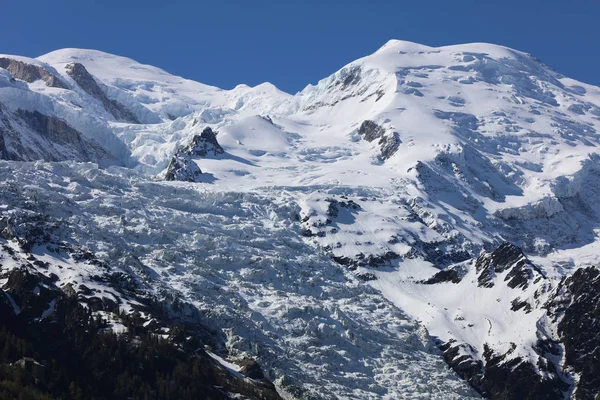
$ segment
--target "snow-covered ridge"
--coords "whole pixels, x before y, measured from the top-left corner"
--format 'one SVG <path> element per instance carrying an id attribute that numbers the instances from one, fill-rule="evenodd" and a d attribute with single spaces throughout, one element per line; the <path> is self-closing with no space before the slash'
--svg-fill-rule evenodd
<path id="1" fill-rule="evenodd" d="M 200 309 L 218 309 L 216 327 L 226 333 L 228 352 L 262 358 L 281 387 L 306 389 L 348 398 L 392 398 L 421 396 L 400 382 L 421 379 L 419 373 L 394 358 L 394 367 L 382 361 L 406 341 L 439 362 L 441 355 L 428 347 L 436 340 L 442 340 L 447 361 L 456 368 L 464 361 L 485 384 L 504 366 L 528 374 L 531 383 L 545 374 L 538 364 L 562 367 L 562 359 L 545 355 L 542 338 L 560 353 L 559 321 L 552 321 L 543 306 L 552 300 L 559 282 L 579 267 L 597 264 L 600 226 L 600 150 L 600 89 L 565 77 L 528 54 L 501 46 L 479 43 L 435 48 L 394 39 L 372 54 L 352 62 L 293 96 L 268 83 L 225 90 L 178 77 L 137 61 L 92 50 L 62 49 L 34 59 L 5 56 L 53 73 L 66 87 L 49 86 L 46 80 L 17 79 L 8 69 L 0 69 L 0 158 L 29 161 L 75 160 L 118 165 L 104 170 L 86 164 L 6 164 L 5 181 L 27 182 L 23 196 L 47 197 L 55 218 L 82 216 L 93 228 L 80 228 L 75 218 L 68 225 L 74 240 L 108 259 L 132 260 L 123 254 L 136 255 L 139 270 L 123 269 L 196 302 Z M 525 251 L 509 267 L 485 263 L 505 240 Z M 432 393 L 419 386 L 423 398 L 468 396 L 464 386 L 453 383 L 446 392 L 437 386 Z M 41 149 L 64 125 L 62 141 L 55 159 Z M 576 375 L 550 373 L 553 388 L 560 393 Z M 267 342 L 291 358 L 285 363 L 263 348 Z M 406 324 L 420 321 L 437 339 L 430 341 L 422 327 Z M 395 377 L 390 368 L 410 368 L 406 376 Z M 484 272 L 492 285 L 478 285 Z M 115 254 L 105 238 L 119 244 Z M 528 284 L 511 286 L 515 276 Z M 492 389 L 471 381 L 483 393 Z M 358 365 L 360 357 L 368 357 L 368 365 Z M 385 323 L 390 317 L 403 329 Z M 436 366 L 434 376 L 446 376 Z M 387 344 L 373 345 L 372 337 Z"/>

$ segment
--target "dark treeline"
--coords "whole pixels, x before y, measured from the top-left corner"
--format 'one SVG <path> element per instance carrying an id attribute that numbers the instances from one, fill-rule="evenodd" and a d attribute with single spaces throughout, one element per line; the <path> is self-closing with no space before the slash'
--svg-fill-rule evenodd
<path id="1" fill-rule="evenodd" d="M 122 315 L 128 330 L 126 334 L 117 335 L 107 329 L 106 321 L 92 317 L 92 312 L 83 307 L 74 299 L 62 298 L 53 321 L 22 321 L 6 308 L 1 312 L 0 343 L 0 400 L 109 399 L 170 399 L 174 400 L 199 399 L 228 399 L 226 392 L 244 393 L 248 397 L 260 399 L 279 398 L 274 391 L 234 378 L 226 371 L 218 367 L 203 351 L 195 352 L 145 331 L 131 319 Z M 44 378 L 37 380 L 22 368 L 10 364 L 24 357 L 31 357 L 45 365 Z"/>

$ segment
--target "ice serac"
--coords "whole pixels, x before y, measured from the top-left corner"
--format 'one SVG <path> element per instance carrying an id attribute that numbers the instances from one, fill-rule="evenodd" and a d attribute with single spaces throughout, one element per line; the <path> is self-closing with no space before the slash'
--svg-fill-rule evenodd
<path id="1" fill-rule="evenodd" d="M 195 82 L 130 59 L 93 50 L 61 49 L 35 59 L 1 55 L 33 67 L 0 68 L 0 155 L 3 159 L 47 162 L 29 163 L 1 162 L 0 223 L 8 247 L 48 261 L 67 292 L 100 293 L 110 279 L 94 280 L 99 270 L 119 273 L 113 279 L 138 281 L 140 291 L 160 302 L 183 298 L 187 305 L 167 310 L 179 318 L 198 319 L 216 335 L 206 340 L 207 354 L 233 376 L 261 376 L 250 360 L 257 361 L 264 376 L 287 398 L 420 398 L 457 399 L 484 396 L 495 399 L 590 397 L 600 390 L 595 375 L 593 337 L 600 224 L 600 88 L 562 76 L 528 53 L 485 43 L 433 47 L 393 39 L 374 53 L 354 61 L 292 96 L 267 83 L 225 90 Z M 103 264 L 90 266 L 73 257 L 67 261 L 49 250 L 68 244 L 85 250 Z M 47 86 L 39 71 L 47 71 L 64 83 L 66 88 Z M 136 297 L 119 296 L 119 306 L 130 313 Z M 142 324 L 155 325 L 150 318 L 140 317 Z"/>

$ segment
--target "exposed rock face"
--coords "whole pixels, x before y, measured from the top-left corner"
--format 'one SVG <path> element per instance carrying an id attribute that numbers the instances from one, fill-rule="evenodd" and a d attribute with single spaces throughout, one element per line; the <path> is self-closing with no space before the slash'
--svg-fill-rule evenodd
<path id="1" fill-rule="evenodd" d="M 201 170 L 189 155 L 178 152 L 178 153 L 174 155 L 170 162 L 165 176 L 165 180 L 170 181 L 180 181 L 195 182 L 203 172 Z"/>
<path id="2" fill-rule="evenodd" d="M 465 273 L 461 273 L 457 268 L 448 268 L 443 270 L 442 270 L 427 280 L 423 281 L 424 284 L 435 284 L 445 282 L 459 283 L 462 279 Z"/>
<path id="3" fill-rule="evenodd" d="M 446 361 L 462 378 L 466 380 L 482 395 L 486 398 L 501 400 L 518 400 L 525 399 L 546 400 L 563 399 L 571 384 L 563 379 L 557 365 L 551 360 L 561 353 L 558 344 L 539 340 L 536 350 L 540 355 L 539 363 L 535 366 L 519 357 L 510 358 L 510 350 L 505 354 L 496 354 L 490 348 L 486 348 L 483 361 L 475 359 L 471 356 L 472 350 L 468 344 L 457 344 L 453 340 L 440 346 Z"/>
<path id="4" fill-rule="evenodd" d="M 109 99 L 94 78 L 81 63 L 75 63 L 67 64 L 66 69 L 67 73 L 84 91 L 101 102 L 106 110 L 112 114 L 116 119 L 133 123 L 140 123 L 136 116 L 122 104 L 114 100 Z"/>
<path id="5" fill-rule="evenodd" d="M 4 136 L 4 131 L 3 126 L 4 128 L 4 123 L 0 121 L 0 159 L 7 160 L 11 159 L 9 158 L 9 153 L 5 143 Z M 0 109 L 0 120 L 2 116 L 1 108 Z"/>
<path id="6" fill-rule="evenodd" d="M 381 137 L 385 132 L 385 130 L 374 122 L 370 120 L 365 120 L 361 125 L 357 133 L 365 140 L 371 142 Z"/>
<path id="7" fill-rule="evenodd" d="M 485 373 L 479 382 L 474 382 L 477 389 L 485 396 L 494 399 L 522 399 L 551 400 L 564 398 L 564 394 L 569 388 L 569 384 L 563 381 L 557 371 L 557 367 L 551 363 L 535 366 L 518 358 L 513 359 L 507 362 L 505 355 L 499 356 L 495 354 L 490 354 L 485 366 Z M 538 375 L 537 370 L 543 371 L 544 377 Z"/>
<path id="8" fill-rule="evenodd" d="M 398 149 L 401 142 L 400 138 L 397 132 L 390 132 L 380 138 L 379 143 L 381 147 L 381 158 L 384 160 L 388 159 L 395 154 Z"/>
<path id="9" fill-rule="evenodd" d="M 556 295 L 547 305 L 548 315 L 556 321 L 559 320 L 558 327 L 558 333 L 564 346 L 566 365 L 572 368 L 579 376 L 574 395 L 575 399 L 597 399 L 600 392 L 600 317 L 600 270 L 594 267 L 578 269 L 573 275 L 562 279 L 556 291 Z"/>
<path id="10" fill-rule="evenodd" d="M 67 89 L 66 84 L 53 74 L 40 66 L 29 64 L 9 58 L 0 58 L 0 68 L 7 69 L 12 74 L 14 78 L 22 80 L 31 83 L 41 79 L 44 80 L 47 86 Z"/>
<path id="11" fill-rule="evenodd" d="M 510 269 L 510 271 L 505 278 L 510 288 L 514 288 L 519 287 L 524 289 L 528 286 L 530 281 L 536 273 L 543 276 L 540 270 L 527 259 L 520 248 L 510 243 L 504 243 L 492 253 L 485 253 L 478 258 L 475 265 L 478 273 L 478 286 L 483 287 L 494 287 L 493 279 L 495 275 Z"/>
<path id="12" fill-rule="evenodd" d="M 81 143 L 81 134 L 66 123 L 66 122 L 56 118 L 46 116 L 36 111 L 32 112 L 24 110 L 19 110 L 18 115 L 33 129 L 54 142 L 61 144 L 74 144 L 76 145 Z"/>
<path id="13" fill-rule="evenodd" d="M 371 120 L 365 120 L 361 125 L 357 133 L 365 140 L 372 143 L 374 140 L 379 139 L 378 143 L 381 149 L 380 155 L 381 159 L 385 160 L 388 159 L 396 153 L 401 142 L 400 138 L 397 132 L 386 132 L 386 130 Z"/>
<path id="14" fill-rule="evenodd" d="M 264 374 L 261 367 L 255 360 L 251 359 L 244 359 L 242 363 L 240 372 L 245 376 L 252 379 L 257 380 L 264 380 L 265 378 Z"/>
<path id="15" fill-rule="evenodd" d="M 342 90 L 346 90 L 351 86 L 355 85 L 360 82 L 361 76 L 361 68 L 357 66 L 354 66 L 341 74 L 340 79 L 335 81 L 334 86 L 340 86 Z"/>
<path id="16" fill-rule="evenodd" d="M 35 111 L 19 110 L 15 113 L 10 113 L 0 103 L 0 159 L 19 161 L 33 161 L 37 160 L 54 161 L 60 161 L 69 160 L 99 162 L 115 159 L 113 155 L 97 143 L 84 137 L 81 133 L 62 120 L 55 117 L 45 115 Z"/>
<path id="17" fill-rule="evenodd" d="M 470 356 L 475 350 L 469 344 L 459 344 L 457 345 L 455 340 L 450 340 L 450 341 L 440 346 L 440 348 L 443 352 L 444 358 L 449 365 L 454 369 L 461 378 L 467 381 L 476 388 L 482 377 L 484 372 L 483 362 Z"/>
<path id="18" fill-rule="evenodd" d="M 462 341 L 460 334 L 440 345 L 445 360 L 456 372 L 486 398 L 506 400 L 529 399 L 563 399 L 570 390 L 572 383 L 567 373 L 563 372 L 560 365 L 563 352 L 560 342 L 549 333 L 553 330 L 540 308 L 544 305 L 546 297 L 541 300 L 541 296 L 550 294 L 550 284 L 538 267 L 529 260 L 520 248 L 506 241 L 492 252 L 486 252 L 474 260 L 454 265 L 437 273 L 422 283 L 427 285 L 444 284 L 449 288 L 448 283 L 461 285 L 459 290 L 478 292 L 477 298 L 485 302 L 485 292 L 494 293 L 492 297 L 503 296 L 502 300 L 512 299 L 510 310 L 524 315 L 537 312 L 532 328 L 534 333 L 534 343 L 529 345 L 529 356 L 519 352 L 518 344 L 514 342 L 506 343 L 508 348 L 497 346 L 492 329 L 493 312 L 474 318 L 468 315 L 456 317 L 455 321 L 463 321 L 466 326 L 471 327 L 477 324 L 476 319 L 485 317 L 489 326 L 488 336 L 482 343 L 482 350 Z"/>
<path id="19" fill-rule="evenodd" d="M 201 133 L 200 135 L 195 135 L 190 144 L 184 147 L 181 151 L 183 153 L 192 156 L 205 157 L 212 154 L 214 156 L 225 153 L 223 149 L 218 142 L 215 134 L 210 127 L 206 127 Z"/>
<path id="20" fill-rule="evenodd" d="M 224 149 L 220 145 L 217 140 L 216 135 L 210 127 L 206 127 L 199 135 L 195 135 L 192 140 L 188 145 L 180 147 L 176 153 L 172 158 L 167 169 L 165 180 L 170 181 L 178 181 L 197 182 L 202 172 L 198 166 L 193 160 L 194 157 L 199 157 L 216 156 L 224 153 Z"/>

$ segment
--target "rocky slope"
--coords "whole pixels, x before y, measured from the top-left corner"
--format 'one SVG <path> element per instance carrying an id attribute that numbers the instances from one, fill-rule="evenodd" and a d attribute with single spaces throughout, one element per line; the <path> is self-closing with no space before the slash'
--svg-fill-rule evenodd
<path id="1" fill-rule="evenodd" d="M 599 392 L 594 340 L 597 281 L 600 178 L 599 161 L 600 89 L 562 76 L 529 54 L 499 46 L 473 44 L 435 48 L 392 40 L 371 55 L 355 61 L 293 96 L 267 84 L 223 90 L 181 78 L 126 58 L 90 50 L 64 49 L 33 59 L 0 55 L 0 144 L 1 159 L 0 224 L 7 249 L 47 264 L 59 287 L 88 288 L 102 305 L 108 297 L 123 314 L 132 314 L 143 297 L 168 305 L 173 298 L 187 305 L 167 308 L 169 318 L 192 318 L 212 332 L 202 339 L 219 362 L 238 373 L 230 361 L 255 360 L 284 398 L 464 398 L 481 396 L 498 399 L 545 398 L 593 398 Z M 134 280 L 142 292 L 125 296 L 112 292 L 106 273 Z M 63 245 L 82 250 L 100 264 L 93 265 L 55 251 Z M 141 324 L 151 324 L 152 315 L 144 315 Z"/>

